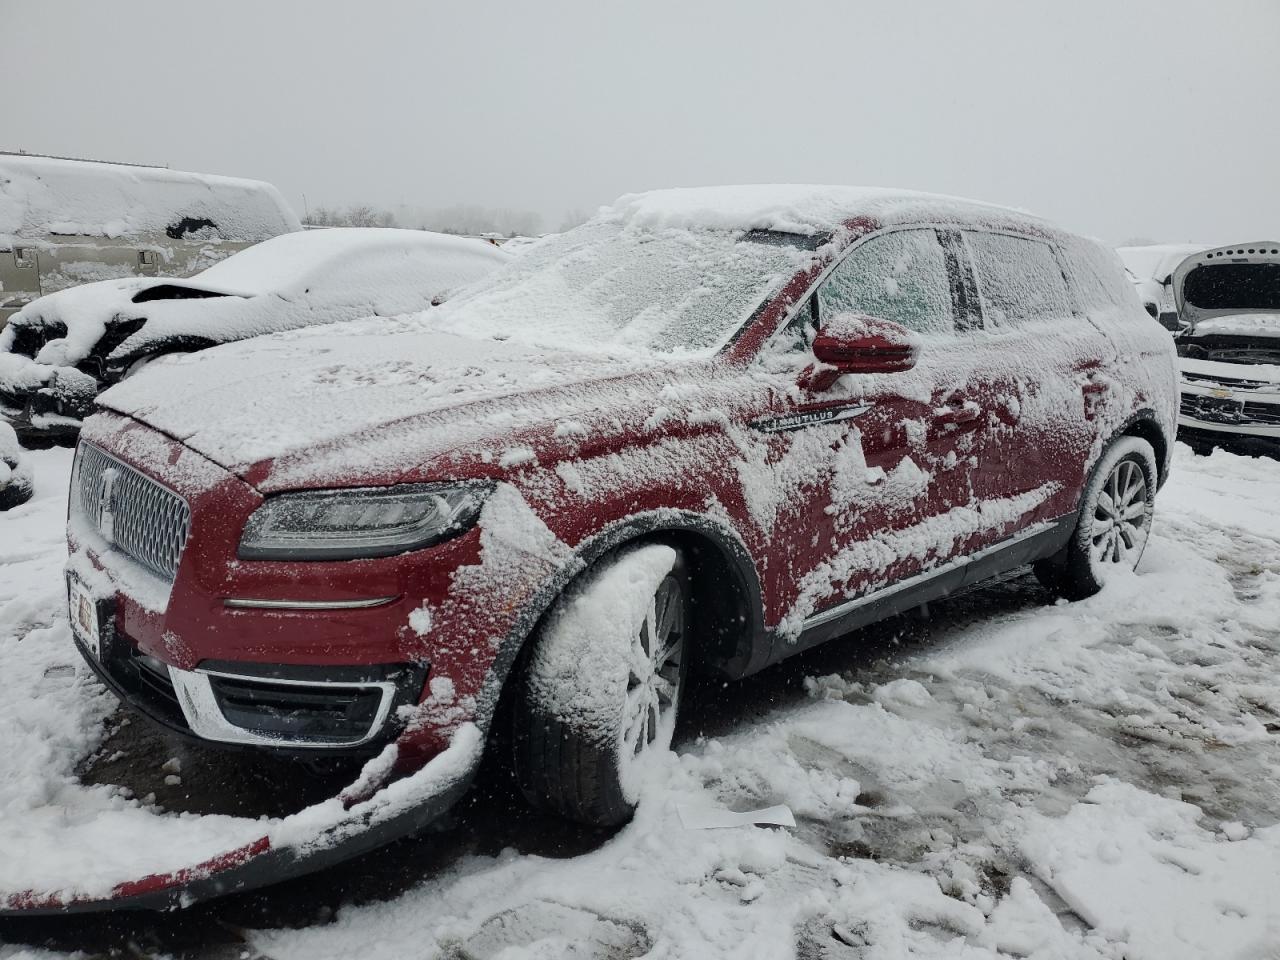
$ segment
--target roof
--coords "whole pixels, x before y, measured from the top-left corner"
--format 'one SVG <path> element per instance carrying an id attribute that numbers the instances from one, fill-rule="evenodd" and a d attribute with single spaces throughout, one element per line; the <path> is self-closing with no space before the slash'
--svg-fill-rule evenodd
<path id="1" fill-rule="evenodd" d="M 808 234 L 830 230 L 857 216 L 871 216 L 884 223 L 932 218 L 944 221 L 975 219 L 1004 219 L 1044 223 L 1026 212 L 974 200 L 894 188 L 823 185 L 778 184 L 774 185 L 742 185 L 671 189 L 624 195 L 600 213 L 646 229 L 689 228 L 736 230 L 765 229 Z"/>

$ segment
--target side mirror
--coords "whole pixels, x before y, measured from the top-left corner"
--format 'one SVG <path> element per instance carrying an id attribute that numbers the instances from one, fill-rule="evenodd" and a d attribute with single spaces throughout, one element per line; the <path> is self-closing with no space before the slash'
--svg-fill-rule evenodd
<path id="1" fill-rule="evenodd" d="M 920 349 L 920 340 L 915 334 L 896 323 L 880 318 L 852 313 L 841 313 L 827 320 L 813 342 L 812 351 L 819 364 L 808 377 L 810 389 L 824 390 L 830 387 L 839 376 L 849 373 L 889 373 L 907 371 L 915 365 Z"/>

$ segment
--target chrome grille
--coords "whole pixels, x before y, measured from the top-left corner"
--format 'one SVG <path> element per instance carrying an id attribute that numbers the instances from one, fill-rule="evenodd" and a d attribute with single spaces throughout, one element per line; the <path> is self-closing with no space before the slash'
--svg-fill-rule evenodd
<path id="1" fill-rule="evenodd" d="M 1238 390 L 1254 390 L 1267 388 L 1276 389 L 1279 385 L 1270 381 L 1260 381 L 1224 376 L 1195 373 L 1189 373 L 1184 371 L 1182 375 L 1185 380 L 1199 384 L 1206 383 Z"/>
<path id="2" fill-rule="evenodd" d="M 190 509 L 181 497 L 150 478 L 88 443 L 81 443 L 77 452 L 75 477 L 71 494 L 73 507 L 112 545 L 167 581 L 173 581 L 190 528 Z"/>

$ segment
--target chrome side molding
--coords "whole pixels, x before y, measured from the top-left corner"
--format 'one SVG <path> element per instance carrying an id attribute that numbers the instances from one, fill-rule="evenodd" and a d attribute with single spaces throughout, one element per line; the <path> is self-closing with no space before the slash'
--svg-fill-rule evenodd
<path id="1" fill-rule="evenodd" d="M 257 598 L 224 598 L 223 603 L 226 607 L 237 609 L 319 610 L 365 609 L 379 607 L 395 602 L 400 596 L 390 596 L 364 599 L 327 601 L 323 600 L 303 601 Z"/>

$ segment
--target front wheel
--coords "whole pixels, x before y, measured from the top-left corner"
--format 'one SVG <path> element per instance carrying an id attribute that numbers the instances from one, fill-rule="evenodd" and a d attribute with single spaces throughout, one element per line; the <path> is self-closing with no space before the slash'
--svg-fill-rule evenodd
<path id="1" fill-rule="evenodd" d="M 1123 437 L 1108 448 L 1094 469 L 1084 495 L 1076 528 L 1068 544 L 1054 557 L 1036 563 L 1033 569 L 1042 583 L 1068 599 L 1082 599 L 1096 593 L 1117 570 L 1136 569 L 1150 535 L 1157 478 L 1155 455 L 1149 442 L 1137 437 Z"/>
<path id="2" fill-rule="evenodd" d="M 690 620 L 690 582 L 683 559 L 675 548 L 657 543 L 619 550 L 589 571 L 558 600 L 546 620 L 521 681 L 515 714 L 515 771 L 524 796 L 534 805 L 591 826 L 613 826 L 627 821 L 634 811 L 646 767 L 657 755 L 669 749 L 688 672 L 688 628 Z"/>

